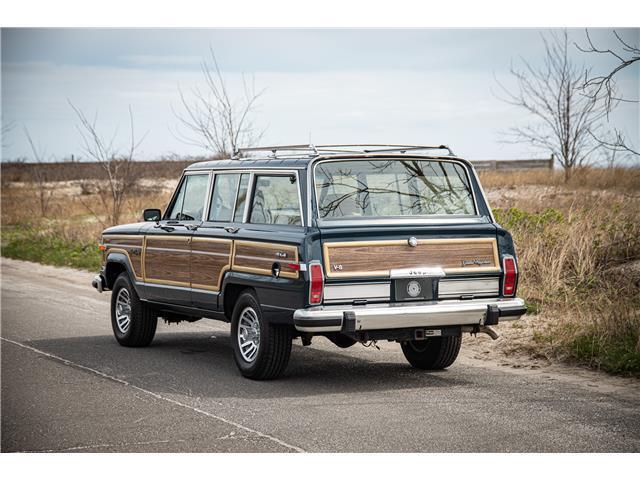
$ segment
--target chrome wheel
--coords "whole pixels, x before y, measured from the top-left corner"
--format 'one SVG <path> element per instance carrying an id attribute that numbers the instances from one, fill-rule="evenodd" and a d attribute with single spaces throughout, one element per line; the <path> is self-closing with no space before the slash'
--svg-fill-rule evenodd
<path id="1" fill-rule="evenodd" d="M 244 360 L 249 363 L 253 362 L 257 355 L 260 343 L 260 325 L 257 312 L 252 307 L 247 307 L 242 311 L 238 322 L 237 339 L 241 354 Z"/>
<path id="2" fill-rule="evenodd" d="M 124 334 L 128 331 L 131 321 L 131 305 L 130 292 L 125 288 L 119 289 L 116 299 L 115 309 L 116 319 L 116 324 L 119 331 Z"/>

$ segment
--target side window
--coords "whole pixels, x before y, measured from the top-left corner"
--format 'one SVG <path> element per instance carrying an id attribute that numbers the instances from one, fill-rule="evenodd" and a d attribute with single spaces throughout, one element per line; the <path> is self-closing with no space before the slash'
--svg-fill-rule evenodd
<path id="1" fill-rule="evenodd" d="M 166 219 L 183 221 L 200 220 L 202 217 L 205 199 L 208 183 L 209 174 L 199 174 L 197 175 L 190 175 L 186 176 L 180 187 L 178 194 L 169 214 Z"/>
<path id="2" fill-rule="evenodd" d="M 235 173 L 233 174 L 216 174 L 214 182 L 212 201 L 208 220 L 212 221 L 229 222 L 233 218 L 236 196 L 240 174 Z"/>
<path id="3" fill-rule="evenodd" d="M 251 223 L 272 224 L 301 225 L 300 208 L 298 196 L 298 187 L 296 183 L 296 177 L 293 175 L 258 175 L 256 179 L 253 200 L 252 199 L 250 221 Z"/>
<path id="4" fill-rule="evenodd" d="M 241 175 L 240 183 L 237 196 L 235 210 L 233 218 L 234 222 L 242 222 L 245 208 L 249 178 L 249 174 L 245 174 L 247 173 Z"/>

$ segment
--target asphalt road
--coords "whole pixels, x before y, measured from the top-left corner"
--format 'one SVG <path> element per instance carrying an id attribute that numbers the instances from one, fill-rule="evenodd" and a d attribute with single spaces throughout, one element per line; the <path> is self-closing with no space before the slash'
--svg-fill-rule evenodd
<path id="1" fill-rule="evenodd" d="M 409 368 L 397 344 L 380 342 L 381 351 L 359 345 L 343 351 L 324 340 L 307 347 L 295 342 L 287 375 L 278 381 L 254 382 L 239 376 L 232 358 L 227 324 L 205 320 L 193 324 L 161 325 L 151 347 L 131 350 L 119 346 L 112 336 L 108 309 L 109 294 L 98 294 L 89 285 L 92 274 L 2 259 L 1 388 L 1 451 L 206 451 L 210 452 L 371 451 L 405 452 L 442 451 L 640 451 L 640 389 L 637 382 L 611 383 L 604 377 L 559 370 L 518 370 L 503 366 L 494 360 L 482 360 L 473 346 L 463 345 L 463 354 L 447 372 L 422 372 Z"/>

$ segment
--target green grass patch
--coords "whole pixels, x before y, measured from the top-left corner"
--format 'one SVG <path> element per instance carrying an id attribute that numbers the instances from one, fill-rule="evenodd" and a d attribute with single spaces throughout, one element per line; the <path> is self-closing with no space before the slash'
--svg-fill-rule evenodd
<path id="1" fill-rule="evenodd" d="M 569 344 L 569 348 L 577 360 L 596 368 L 601 369 L 610 373 L 618 374 L 627 373 L 636 374 L 640 373 L 640 352 L 637 348 L 638 338 L 633 335 L 626 335 L 617 337 L 611 341 L 608 341 L 594 334 L 588 334 L 575 337 Z"/>
<path id="2" fill-rule="evenodd" d="M 101 255 L 96 243 L 89 243 L 76 240 L 72 240 L 53 234 L 41 232 L 28 227 L 17 227 L 10 230 L 4 228 L 2 234 L 2 256 L 15 259 L 31 261 L 50 265 L 70 267 L 94 271 L 100 270 L 101 262 Z"/>

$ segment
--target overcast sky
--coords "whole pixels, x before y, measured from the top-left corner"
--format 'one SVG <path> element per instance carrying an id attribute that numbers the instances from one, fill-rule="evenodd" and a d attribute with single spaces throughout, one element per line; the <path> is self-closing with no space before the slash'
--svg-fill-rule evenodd
<path id="1" fill-rule="evenodd" d="M 505 144 L 503 132 L 511 126 L 531 122 L 523 112 L 500 101 L 495 77 L 509 86 L 509 65 L 522 57 L 537 65 L 543 60 L 542 30 L 451 29 L 405 30 L 275 30 L 120 29 L 100 30 L 75 29 L 3 29 L 1 35 L 2 123 L 15 125 L 3 142 L 3 159 L 31 156 L 22 128 L 27 127 L 39 147 L 52 157 L 83 156 L 74 114 L 66 101 L 70 100 L 89 116 L 98 115 L 98 129 L 107 137 L 115 136 L 117 145 L 126 146 L 128 106 L 134 111 L 136 131 L 147 134 L 139 152 L 140 159 L 151 159 L 170 154 L 191 155 L 205 154 L 204 150 L 183 143 L 172 134 L 178 123 L 171 109 L 180 109 L 179 86 L 186 92 L 202 84 L 201 62 L 207 59 L 209 46 L 213 47 L 229 84 L 237 91 L 242 73 L 253 75 L 258 89 L 266 88 L 256 115 L 256 124 L 267 129 L 261 143 L 268 144 L 320 143 L 406 143 L 449 144 L 457 154 L 472 159 L 503 159 L 547 156 L 526 145 Z M 639 104 L 622 103 L 610 121 L 625 132 L 636 146 L 640 145 Z M 623 69 L 617 82 L 627 98 L 640 98 L 640 66 Z M 596 73 L 606 73 L 616 64 L 608 56 L 582 53 L 572 47 L 572 55 L 578 63 L 593 67 Z M 594 42 L 603 48 L 618 46 L 611 30 L 591 30 Z M 640 44 L 640 29 L 619 31 L 632 43 Z M 571 40 L 585 44 L 584 30 L 571 30 Z"/>

